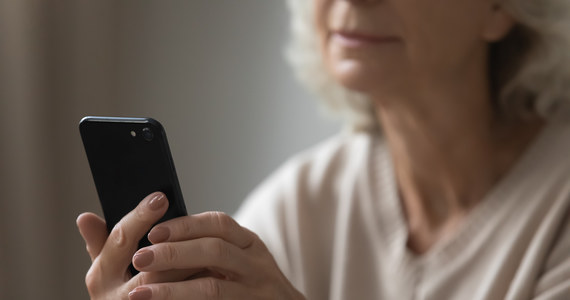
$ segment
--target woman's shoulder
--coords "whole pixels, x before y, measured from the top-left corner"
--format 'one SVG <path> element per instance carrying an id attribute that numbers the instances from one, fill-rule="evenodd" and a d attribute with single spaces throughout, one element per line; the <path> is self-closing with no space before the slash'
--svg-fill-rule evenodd
<path id="1" fill-rule="evenodd" d="M 319 143 L 314 146 L 295 155 L 282 164 L 279 168 L 255 189 L 242 205 L 235 217 L 240 224 L 258 234 L 272 253 L 283 272 L 300 286 L 304 268 L 312 268 L 310 264 L 299 263 L 300 257 L 305 257 L 314 262 L 322 260 L 327 261 L 329 253 L 319 253 L 317 258 L 312 254 L 319 247 L 333 247 L 332 239 L 334 224 L 342 203 L 352 199 L 352 190 L 361 176 L 366 173 L 367 161 L 378 144 L 379 136 L 368 132 L 342 132 Z"/>
<path id="2" fill-rule="evenodd" d="M 308 193 L 317 193 L 323 189 L 338 187 L 339 181 L 344 181 L 354 177 L 356 172 L 362 171 L 362 167 L 371 156 L 373 149 L 377 145 L 380 138 L 377 134 L 369 132 L 341 132 L 293 156 L 283 163 L 262 185 L 268 185 L 273 187 L 280 186 L 287 190 L 296 190 L 297 193 L 301 189 Z"/>
<path id="3" fill-rule="evenodd" d="M 280 170 L 295 170 L 298 172 L 313 172 L 319 174 L 326 170 L 328 174 L 336 174 L 339 168 L 346 168 L 359 163 L 370 154 L 374 147 L 381 144 L 381 136 L 375 132 L 359 131 L 343 131 L 293 156 L 283 164 Z"/>
<path id="4" fill-rule="evenodd" d="M 268 213 L 285 215 L 289 211 L 293 212 L 301 210 L 310 213 L 313 209 L 322 211 L 328 207 L 334 206 L 339 199 L 338 195 L 344 187 L 349 186 L 357 180 L 360 173 L 366 172 L 364 167 L 369 165 L 367 161 L 381 138 L 378 134 L 371 132 L 347 132 L 339 133 L 293 156 L 286 161 L 274 172 L 263 181 L 248 197 L 238 212 L 237 217 L 245 222 L 260 218 L 249 216 L 249 212 L 263 210 Z"/>

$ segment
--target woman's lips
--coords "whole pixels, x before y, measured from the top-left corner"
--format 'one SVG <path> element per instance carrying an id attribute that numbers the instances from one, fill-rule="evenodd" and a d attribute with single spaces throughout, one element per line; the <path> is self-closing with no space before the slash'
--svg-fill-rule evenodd
<path id="1" fill-rule="evenodd" d="M 349 32 L 337 31 L 332 33 L 332 37 L 333 41 L 337 42 L 346 47 L 351 48 L 356 48 L 370 46 L 375 46 L 382 45 L 390 43 L 398 42 L 399 40 L 396 36 L 382 35 L 372 35 L 361 33 L 353 32 Z"/>

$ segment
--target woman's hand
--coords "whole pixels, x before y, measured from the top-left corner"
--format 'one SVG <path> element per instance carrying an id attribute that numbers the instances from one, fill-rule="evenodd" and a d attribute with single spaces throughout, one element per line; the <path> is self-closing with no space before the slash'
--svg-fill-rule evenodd
<path id="1" fill-rule="evenodd" d="M 303 295 L 296 291 L 279 269 L 272 256 L 263 243 L 255 234 L 239 225 L 230 217 L 222 213 L 212 212 L 174 219 L 155 226 L 148 235 L 149 239 L 154 245 L 141 249 L 135 253 L 139 241 L 153 224 L 157 222 L 167 210 L 168 202 L 163 193 L 153 193 L 147 197 L 131 212 L 122 219 L 108 236 L 105 223 L 100 217 L 90 213 L 81 214 L 76 222 L 87 245 L 87 250 L 92 260 L 92 264 L 86 276 L 86 283 L 91 299 L 128 299 L 132 300 L 155 299 L 277 299 L 304 299 Z M 128 268 L 131 260 L 140 273 L 131 278 Z"/>
<path id="2" fill-rule="evenodd" d="M 133 265 L 142 272 L 166 272 L 170 270 L 186 271 L 189 279 L 182 281 L 144 284 L 134 289 L 131 295 L 131 300 L 156 299 L 304 299 L 303 295 L 297 291 L 281 272 L 269 251 L 256 234 L 242 227 L 229 216 L 218 212 L 208 212 L 202 214 L 178 218 L 159 224 L 152 229 L 148 236 L 153 245 L 139 250 L 133 257 Z"/>
<path id="3" fill-rule="evenodd" d="M 86 276 L 86 283 L 91 299 L 128 299 L 128 293 L 136 287 L 148 283 L 183 280 L 187 272 L 175 271 L 156 273 L 140 273 L 131 278 L 128 268 L 134 254 L 138 247 L 138 242 L 144 235 L 163 215 L 167 210 L 168 202 L 163 193 L 153 193 L 145 198 L 137 207 L 118 222 L 108 236 L 105 221 L 93 213 L 85 213 L 80 215 L 77 220 L 78 228 L 86 243 L 87 251 L 92 259 L 92 264 Z"/>

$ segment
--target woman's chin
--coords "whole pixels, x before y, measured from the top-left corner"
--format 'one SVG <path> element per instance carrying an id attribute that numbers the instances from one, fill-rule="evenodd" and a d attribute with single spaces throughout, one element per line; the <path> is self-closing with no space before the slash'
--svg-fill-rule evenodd
<path id="1" fill-rule="evenodd" d="M 341 85 L 349 90 L 361 93 L 369 96 L 381 94 L 385 94 L 390 88 L 388 88 L 392 85 L 393 77 L 378 71 L 379 70 L 373 70 L 358 63 L 347 61 L 349 62 L 343 62 L 335 65 L 332 74 L 336 81 Z"/>

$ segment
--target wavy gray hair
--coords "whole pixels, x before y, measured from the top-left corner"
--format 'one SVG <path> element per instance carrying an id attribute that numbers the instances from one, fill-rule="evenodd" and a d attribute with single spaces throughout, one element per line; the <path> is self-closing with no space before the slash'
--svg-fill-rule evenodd
<path id="1" fill-rule="evenodd" d="M 510 33 L 504 39 L 490 45 L 490 74 L 491 86 L 496 105 L 505 114 L 523 118 L 531 114 L 536 114 L 546 119 L 551 115 L 562 102 L 569 101 L 570 91 L 570 0 L 503 0 L 502 4 L 506 11 L 511 14 L 517 23 Z M 367 97 L 348 90 L 335 82 L 325 69 L 318 47 L 318 43 L 313 23 L 312 0 L 287 0 L 291 15 L 291 31 L 292 37 L 287 50 L 287 58 L 292 65 L 299 80 L 320 97 L 325 102 L 325 106 L 329 111 L 345 120 L 353 129 L 360 130 L 374 129 L 378 127 L 372 104 Z"/>

